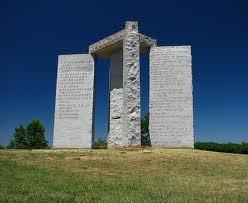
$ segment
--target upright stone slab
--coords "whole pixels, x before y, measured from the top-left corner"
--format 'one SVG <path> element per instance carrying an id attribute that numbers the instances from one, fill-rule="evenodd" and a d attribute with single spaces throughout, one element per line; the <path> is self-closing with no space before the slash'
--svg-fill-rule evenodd
<path id="1" fill-rule="evenodd" d="M 153 47 L 150 52 L 150 117 L 149 128 L 151 143 L 153 147 L 167 147 L 176 148 L 185 147 L 194 148 L 193 120 L 193 107 L 192 84 L 192 74 L 191 51 L 191 46 L 169 46 L 167 47 Z"/>
<path id="2" fill-rule="evenodd" d="M 89 54 L 77 54 L 73 55 L 60 55 L 58 59 L 57 87 L 56 90 L 56 97 L 55 118 L 54 129 L 53 148 L 91 148 L 93 137 L 93 132 L 94 102 L 93 104 L 94 96 L 94 77 L 95 65 L 93 57 Z"/>
<path id="3" fill-rule="evenodd" d="M 117 147 L 121 147 L 125 146 L 125 138 L 122 134 L 123 128 L 122 129 L 123 123 L 122 121 L 123 117 L 123 64 L 123 54 L 122 50 L 120 50 L 114 53 L 113 53 L 110 59 L 110 75 L 109 100 L 110 104 L 109 105 L 109 121 L 108 142 L 108 147 L 110 148 Z"/>
<path id="4" fill-rule="evenodd" d="M 141 146 L 141 136 L 140 105 L 140 71 L 139 54 L 140 56 L 139 49 L 139 43 L 138 22 L 126 22 L 124 37 L 123 42 L 123 110 L 124 108 L 123 115 L 123 134 L 126 138 L 126 146 Z"/>

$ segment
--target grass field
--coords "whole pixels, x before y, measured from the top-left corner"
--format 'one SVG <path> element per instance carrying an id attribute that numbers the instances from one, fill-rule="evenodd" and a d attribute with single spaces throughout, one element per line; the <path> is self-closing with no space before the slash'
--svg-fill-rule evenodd
<path id="1" fill-rule="evenodd" d="M 35 150 L 31 151 L 17 150 L 0 150 L 0 202 L 14 201 L 21 202 L 131 202 L 244 202 L 248 202 L 248 155 L 229 154 L 186 149 L 147 149 L 92 150 Z"/>

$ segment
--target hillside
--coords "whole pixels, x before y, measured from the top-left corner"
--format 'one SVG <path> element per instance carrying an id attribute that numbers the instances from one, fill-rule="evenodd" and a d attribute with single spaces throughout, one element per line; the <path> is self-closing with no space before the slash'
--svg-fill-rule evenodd
<path id="1" fill-rule="evenodd" d="M 17 150 L 0 150 L 0 202 L 11 200 L 12 201 L 27 201 L 31 202 L 64 201 L 89 202 L 150 202 L 154 201 L 159 202 L 197 202 L 201 201 L 248 202 L 248 155 L 229 154 L 186 149 L 119 149 L 117 150 L 35 150 L 31 151 Z"/>

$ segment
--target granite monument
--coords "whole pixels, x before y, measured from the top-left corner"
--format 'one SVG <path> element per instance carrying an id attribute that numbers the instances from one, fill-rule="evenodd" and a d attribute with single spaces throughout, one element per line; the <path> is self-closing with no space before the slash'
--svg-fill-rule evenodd
<path id="1" fill-rule="evenodd" d="M 191 46 L 157 46 L 156 40 L 138 32 L 138 22 L 127 21 L 124 29 L 89 46 L 89 54 L 63 55 L 59 56 L 58 65 L 56 99 L 55 116 L 53 148 L 91 148 L 94 135 L 94 114 L 95 92 L 95 60 L 99 57 L 110 61 L 109 76 L 110 74 L 109 91 L 109 110 L 108 147 L 139 147 L 141 144 L 141 124 L 140 101 L 140 54 L 145 53 L 150 53 L 150 132 L 152 146 L 157 147 L 188 147 L 192 148 L 194 146 L 193 123 L 192 71 L 191 68 Z"/>

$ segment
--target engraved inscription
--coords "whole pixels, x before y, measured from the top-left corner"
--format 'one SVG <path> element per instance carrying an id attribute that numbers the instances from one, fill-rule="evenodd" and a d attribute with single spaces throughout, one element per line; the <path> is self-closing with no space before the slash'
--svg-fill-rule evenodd
<path id="1" fill-rule="evenodd" d="M 94 61 L 91 55 L 87 54 L 77 54 L 75 55 L 63 55 L 59 56 L 58 67 L 57 80 L 56 99 L 55 118 L 54 141 L 54 147 L 90 147 L 91 143 L 92 129 L 92 119 L 94 80 Z"/>
<path id="2" fill-rule="evenodd" d="M 175 47 L 155 47 L 151 49 L 150 60 L 151 67 L 150 68 L 150 128 L 151 142 L 153 146 L 170 147 L 193 147 L 194 138 L 193 133 L 193 113 L 192 90 L 192 80 L 191 57 L 191 50 L 190 46 L 177 46 Z"/>
<path id="3" fill-rule="evenodd" d="M 93 61 L 84 61 L 80 60 L 76 61 L 68 61 L 62 60 L 59 64 L 58 83 L 57 96 L 56 101 L 57 99 L 57 104 L 56 115 L 57 119 L 78 119 L 81 111 L 84 106 L 88 102 L 80 103 L 80 101 L 87 100 L 92 100 L 92 96 L 93 87 L 88 87 L 91 86 L 92 79 L 91 78 L 93 70 Z M 88 66 L 85 66 L 84 62 L 88 64 Z"/>

